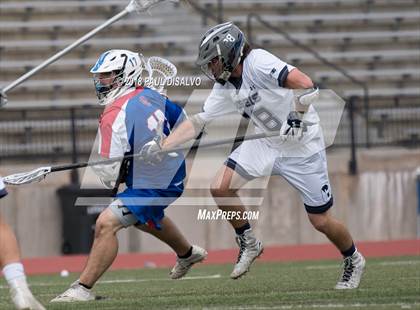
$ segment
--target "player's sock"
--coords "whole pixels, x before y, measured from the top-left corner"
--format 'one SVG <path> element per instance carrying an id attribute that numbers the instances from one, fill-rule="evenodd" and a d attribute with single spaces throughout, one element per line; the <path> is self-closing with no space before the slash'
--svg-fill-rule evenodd
<path id="1" fill-rule="evenodd" d="M 346 250 L 341 252 L 341 254 L 342 254 L 344 258 L 352 256 L 356 251 L 356 248 L 353 242 L 352 243 L 352 244 L 350 248 Z"/>
<path id="2" fill-rule="evenodd" d="M 32 294 L 28 286 L 22 263 L 18 262 L 9 264 L 8 264 L 2 269 L 4 276 L 8 283 L 10 288 L 10 294 L 12 301 L 17 309 L 27 309 L 46 310 L 35 298 Z"/>
<path id="3" fill-rule="evenodd" d="M 235 231 L 237 235 L 241 235 L 247 230 L 251 228 L 250 224 L 248 222 L 242 226 L 238 228 L 235 228 Z"/>
<path id="4" fill-rule="evenodd" d="M 79 281 L 78 284 L 83 287 L 89 290 L 93 288 L 92 287 L 85 284 Z"/>
<path id="5" fill-rule="evenodd" d="M 193 247 L 191 246 L 189 250 L 183 255 L 177 255 L 179 258 L 184 259 L 190 257 L 192 254 Z"/>
<path id="6" fill-rule="evenodd" d="M 23 264 L 19 262 L 17 263 L 12 263 L 8 264 L 4 267 L 2 271 L 6 280 L 11 288 L 15 288 L 18 279 L 22 281 L 18 281 L 19 283 L 26 282 L 26 278 L 24 270 Z"/>

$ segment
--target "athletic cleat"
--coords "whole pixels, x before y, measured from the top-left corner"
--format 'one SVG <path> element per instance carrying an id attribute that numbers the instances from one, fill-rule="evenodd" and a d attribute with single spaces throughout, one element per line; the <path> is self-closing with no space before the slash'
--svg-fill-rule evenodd
<path id="1" fill-rule="evenodd" d="M 186 275 L 192 266 L 196 263 L 202 262 L 207 256 L 207 251 L 200 247 L 193 245 L 191 257 L 190 255 L 188 258 L 180 258 L 178 257 L 175 265 L 171 271 L 170 274 L 170 278 L 173 279 L 179 279 Z"/>
<path id="2" fill-rule="evenodd" d="M 362 254 L 356 251 L 353 255 L 344 259 L 344 269 L 341 277 L 338 283 L 336 284 L 335 289 L 354 289 L 358 287 L 363 273 L 366 261 Z"/>
<path id="3" fill-rule="evenodd" d="M 16 309 L 21 310 L 25 309 L 28 310 L 45 310 L 44 306 L 40 303 L 35 298 L 29 289 L 27 285 L 26 280 L 17 279 L 15 285 L 10 290 L 11 297 L 14 305 L 15 305 Z"/>
<path id="4" fill-rule="evenodd" d="M 236 240 L 240 248 L 236 264 L 230 276 L 233 279 L 237 279 L 249 271 L 250 267 L 254 260 L 260 256 L 263 252 L 263 246 L 261 242 L 254 236 L 251 229 L 247 229 L 243 234 L 236 237 Z"/>
<path id="5" fill-rule="evenodd" d="M 91 290 L 84 287 L 80 285 L 78 281 L 75 281 L 75 282 L 71 284 L 70 288 L 50 301 L 51 303 L 60 302 L 73 302 L 90 301 L 95 300 L 97 299 L 95 295 L 91 292 Z"/>

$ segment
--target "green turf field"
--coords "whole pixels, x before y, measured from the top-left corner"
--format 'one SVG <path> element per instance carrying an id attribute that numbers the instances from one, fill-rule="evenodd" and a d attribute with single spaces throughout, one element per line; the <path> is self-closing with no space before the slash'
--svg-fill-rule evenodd
<path id="1" fill-rule="evenodd" d="M 66 304 L 48 304 L 49 300 L 65 290 L 78 275 L 72 274 L 66 278 L 55 276 L 34 276 L 29 279 L 34 293 L 50 309 L 158 309 L 167 308 L 200 309 L 369 309 L 420 309 L 420 257 L 396 257 L 384 259 L 368 259 L 365 276 L 358 290 L 348 291 L 336 291 L 332 289 L 341 270 L 338 261 L 286 263 L 256 263 L 249 274 L 243 278 L 235 281 L 228 278 L 232 265 L 199 266 L 190 272 L 187 279 L 174 281 L 167 278 L 168 269 L 148 269 L 112 272 L 107 273 L 95 288 L 95 292 L 106 299 L 88 303 Z M 2 279 L 0 293 L 0 309 L 12 309 L 4 279 Z"/>

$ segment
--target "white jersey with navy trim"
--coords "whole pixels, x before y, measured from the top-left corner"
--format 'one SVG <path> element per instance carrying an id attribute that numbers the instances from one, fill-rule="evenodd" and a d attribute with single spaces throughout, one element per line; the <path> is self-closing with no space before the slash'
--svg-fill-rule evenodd
<path id="1" fill-rule="evenodd" d="M 4 183 L 2 178 L 0 175 L 0 198 L 1 198 L 7 195 L 7 191 L 6 191 Z"/>
<path id="2" fill-rule="evenodd" d="M 225 85 L 216 82 L 204 105 L 203 110 L 199 115 L 205 122 L 209 122 L 218 117 L 236 111 L 251 119 L 256 128 L 256 132 L 273 131 L 279 131 L 283 122 L 287 120 L 288 115 L 294 108 L 294 94 L 293 90 L 283 87 L 288 75 L 295 67 L 286 63 L 264 49 L 254 49 L 248 54 L 243 63 L 242 78 L 237 80 L 231 78 Z M 284 141 L 278 138 L 264 139 L 265 143 L 279 150 L 283 156 L 308 156 L 323 149 L 324 145 L 319 125 L 309 126 L 303 138 L 299 142 L 291 141 Z M 305 120 L 315 123 L 319 123 L 319 118 L 314 108 L 310 106 L 304 117 Z"/>

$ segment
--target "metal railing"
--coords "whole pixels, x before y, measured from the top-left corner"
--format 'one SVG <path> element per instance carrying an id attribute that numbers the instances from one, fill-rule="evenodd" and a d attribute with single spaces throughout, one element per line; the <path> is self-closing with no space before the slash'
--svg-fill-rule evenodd
<path id="1" fill-rule="evenodd" d="M 202 25 L 207 27 L 208 23 L 208 19 L 210 19 L 218 23 L 223 23 L 224 21 L 224 13 L 223 0 L 217 0 L 216 13 L 217 14 L 213 13 L 212 6 L 211 4 L 204 7 L 201 6 L 194 1 L 189 1 L 189 3 L 193 9 L 199 13 L 202 17 Z"/>
<path id="2" fill-rule="evenodd" d="M 98 127 L 98 118 L 101 110 L 94 108 L 90 109 L 82 108 L 52 109 L 26 109 L 2 110 L 0 116 L 0 162 L 8 160 L 12 161 L 34 159 L 48 159 L 52 161 L 64 158 L 73 162 L 77 162 L 80 158 L 80 156 L 89 155 L 91 151 Z"/>

